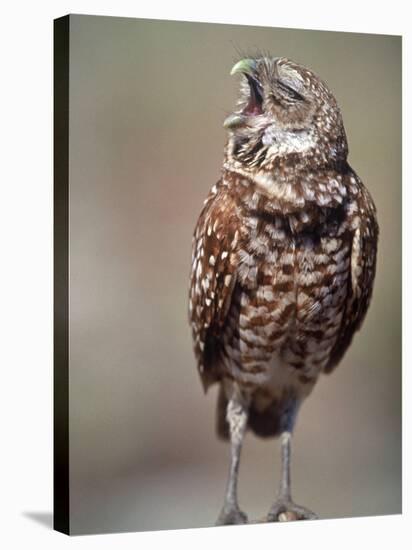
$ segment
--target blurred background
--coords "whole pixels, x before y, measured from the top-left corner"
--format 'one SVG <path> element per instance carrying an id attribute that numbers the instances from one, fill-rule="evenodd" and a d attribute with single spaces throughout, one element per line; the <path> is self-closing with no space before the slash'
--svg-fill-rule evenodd
<path id="1" fill-rule="evenodd" d="M 214 436 L 216 387 L 204 395 L 196 371 L 187 316 L 187 301 L 192 232 L 205 197 L 220 175 L 225 137 L 222 121 L 235 105 L 239 80 L 228 75 L 233 63 L 242 56 L 264 50 L 275 56 L 286 56 L 313 69 L 329 84 L 342 109 L 349 143 L 349 161 L 370 190 L 376 203 L 381 231 L 375 292 L 367 319 L 339 368 L 332 375 L 323 377 L 300 411 L 293 444 L 292 478 L 294 498 L 326 518 L 401 513 L 401 37 L 389 36 L 85 16 L 70 16 L 70 414 L 71 526 L 73 534 L 213 526 L 222 504 L 228 468 L 229 447 Z M 252 520 L 266 515 L 276 491 L 280 469 L 279 440 L 262 440 L 247 434 L 240 471 L 239 502 Z"/>

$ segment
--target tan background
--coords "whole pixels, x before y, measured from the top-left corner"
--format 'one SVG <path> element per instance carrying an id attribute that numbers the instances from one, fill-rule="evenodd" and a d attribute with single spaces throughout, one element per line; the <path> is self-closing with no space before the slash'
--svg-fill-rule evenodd
<path id="1" fill-rule="evenodd" d="M 221 122 L 235 104 L 238 82 L 228 74 L 239 54 L 260 49 L 291 58 L 314 69 L 328 82 L 342 108 L 350 149 L 349 161 L 370 189 L 377 204 L 381 233 L 375 294 L 367 320 L 340 367 L 329 377 L 324 377 L 301 410 L 295 433 L 293 455 L 293 483 L 295 500 L 315 510 L 323 518 L 399 513 L 401 509 L 401 308 L 400 296 L 401 212 L 401 42 L 400 37 L 82 16 L 71 16 L 70 60 L 70 447 L 72 532 L 80 533 L 206 526 L 213 525 L 221 505 L 228 466 L 228 447 L 214 435 L 215 387 L 204 397 L 196 371 L 187 319 L 187 291 L 192 231 L 205 196 L 219 176 L 225 135 Z M 263 441 L 247 435 L 240 476 L 240 503 L 252 519 L 264 516 L 274 496 L 280 467 L 278 440 Z"/>

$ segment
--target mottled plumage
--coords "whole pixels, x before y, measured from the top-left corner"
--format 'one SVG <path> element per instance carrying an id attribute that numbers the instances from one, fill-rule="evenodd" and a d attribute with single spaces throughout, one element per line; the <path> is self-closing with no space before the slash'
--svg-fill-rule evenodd
<path id="1" fill-rule="evenodd" d="M 194 233 L 190 293 L 190 317 L 198 368 L 205 389 L 219 382 L 218 433 L 225 438 L 232 432 L 232 447 L 235 439 L 230 403 L 238 404 L 244 415 L 241 437 L 248 426 L 259 436 L 290 434 L 301 402 L 308 396 L 321 373 L 331 371 L 341 359 L 362 322 L 370 301 L 375 270 L 378 229 L 374 204 L 367 190 L 347 162 L 347 143 L 341 114 L 335 99 L 327 87 L 314 73 L 284 58 L 239 61 L 233 70 L 244 75 L 238 109 L 225 120 L 228 136 L 221 179 L 211 190 L 206 200 Z M 246 518 L 238 508 L 232 486 L 219 523 L 240 523 Z M 294 512 L 296 517 L 311 517 L 293 504 L 272 509 L 269 519 L 279 519 L 278 514 Z"/>

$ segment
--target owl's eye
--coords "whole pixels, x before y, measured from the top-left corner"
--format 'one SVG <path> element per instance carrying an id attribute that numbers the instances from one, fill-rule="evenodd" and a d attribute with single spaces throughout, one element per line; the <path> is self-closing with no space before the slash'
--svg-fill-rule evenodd
<path id="1" fill-rule="evenodd" d="M 277 82 L 279 88 L 283 95 L 284 95 L 289 99 L 293 100 L 294 101 L 303 101 L 304 97 L 292 87 L 281 81 Z"/>

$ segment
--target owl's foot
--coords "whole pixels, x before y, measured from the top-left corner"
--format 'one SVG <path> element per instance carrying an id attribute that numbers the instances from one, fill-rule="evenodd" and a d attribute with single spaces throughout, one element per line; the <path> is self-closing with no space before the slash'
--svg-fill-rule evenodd
<path id="1" fill-rule="evenodd" d="M 220 514 L 216 522 L 216 526 L 225 525 L 233 525 L 246 524 L 248 521 L 247 515 L 236 506 L 234 505 L 224 505 Z"/>
<path id="2" fill-rule="evenodd" d="M 295 504 L 291 499 L 285 498 L 279 498 L 272 506 L 267 517 L 267 521 L 272 522 L 280 522 L 302 520 L 309 520 L 318 519 L 318 516 L 310 510 L 302 506 Z"/>

